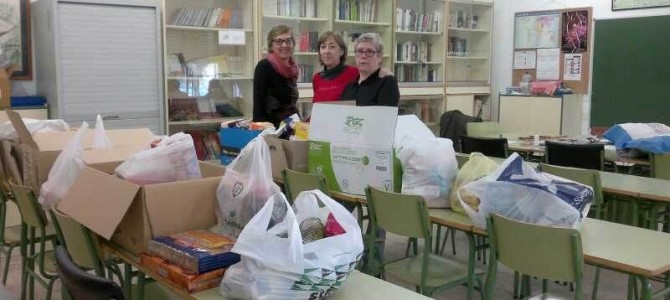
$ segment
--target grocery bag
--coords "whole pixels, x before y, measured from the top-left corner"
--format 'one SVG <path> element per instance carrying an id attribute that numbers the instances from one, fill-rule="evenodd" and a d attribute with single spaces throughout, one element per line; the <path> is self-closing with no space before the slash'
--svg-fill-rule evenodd
<path id="1" fill-rule="evenodd" d="M 88 123 L 83 122 L 81 126 L 70 140 L 63 151 L 59 154 L 49 172 L 47 181 L 42 184 L 38 201 L 44 208 L 48 209 L 56 205 L 65 195 L 78 176 L 84 166 L 83 155 L 83 149 L 81 143 L 83 136 L 88 127 Z"/>
<path id="2" fill-rule="evenodd" d="M 414 139 L 410 142 L 405 144 L 398 152 L 398 158 L 401 163 L 403 171 L 402 180 L 402 193 L 409 194 L 419 195 L 423 197 L 430 208 L 442 208 L 449 207 L 450 203 L 449 199 L 451 188 L 458 171 L 458 164 L 456 159 L 452 141 L 445 138 L 431 138 L 427 139 Z"/>
<path id="3" fill-rule="evenodd" d="M 272 175 L 270 150 L 262 135 L 260 135 L 247 144 L 236 158 L 228 165 L 217 189 L 217 198 L 219 207 L 218 222 L 220 233 L 231 237 L 236 238 L 247 223 L 263 206 L 269 197 L 282 191 L 278 185 L 274 183 Z"/>
<path id="4" fill-rule="evenodd" d="M 456 212 L 461 213 L 465 213 L 458 196 L 457 192 L 463 185 L 481 178 L 495 171 L 498 167 L 498 163 L 482 154 L 477 152 L 475 152 L 470 154 L 469 159 L 460 169 L 457 174 L 450 196 L 451 209 Z M 461 196 L 462 200 L 475 208 L 477 204 L 476 197 L 469 195 L 465 192 Z"/>
<path id="5" fill-rule="evenodd" d="M 142 185 L 155 183 L 179 181 L 202 178 L 192 137 L 189 135 L 181 132 L 173 135 L 163 140 L 154 148 L 141 151 L 130 157 L 115 169 L 117 176 L 134 183 Z"/>
<path id="6" fill-rule="evenodd" d="M 486 228 L 486 219 L 490 213 L 495 213 L 515 220 L 538 225 L 573 228 L 578 226 L 583 217 L 587 215 L 594 197 L 593 188 L 564 178 L 537 171 L 523 160 L 518 154 L 514 153 L 494 172 L 481 179 L 466 184 L 457 191 L 458 195 L 466 212 L 477 227 Z M 461 199 L 464 193 L 472 194 L 479 201 L 478 206 L 473 206 Z"/>
<path id="7" fill-rule="evenodd" d="M 231 251 L 240 254 L 242 260 L 228 269 L 225 274 L 219 292 L 227 299 L 323 299 L 328 297 L 340 287 L 359 261 L 364 248 L 360 229 L 354 216 L 338 203 L 318 190 L 301 192 L 297 197 L 292 210 L 283 194 L 277 193 L 270 197 L 264 206 L 249 222 L 240 235 L 235 245 Z M 330 214 L 342 227 L 344 233 L 311 241 L 304 241 L 305 237 L 300 230 L 301 224 L 316 218 L 325 225 Z"/>
<path id="8" fill-rule="evenodd" d="M 94 137 L 93 148 L 96 149 L 108 149 L 113 147 L 111 141 L 107 135 L 104 126 L 102 118 L 98 113 L 96 120 L 96 125 Z"/>

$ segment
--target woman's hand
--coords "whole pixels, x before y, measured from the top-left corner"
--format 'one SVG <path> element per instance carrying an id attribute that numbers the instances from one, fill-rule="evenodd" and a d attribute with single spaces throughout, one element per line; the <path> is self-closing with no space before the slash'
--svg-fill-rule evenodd
<path id="1" fill-rule="evenodd" d="M 379 74 L 379 78 L 382 78 L 386 76 L 392 76 L 394 75 L 389 68 L 383 67 L 380 70 Z"/>

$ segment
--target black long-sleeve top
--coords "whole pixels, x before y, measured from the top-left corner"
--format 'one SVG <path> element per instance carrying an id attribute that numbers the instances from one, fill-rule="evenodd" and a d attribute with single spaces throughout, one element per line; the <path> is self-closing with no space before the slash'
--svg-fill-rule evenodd
<path id="1" fill-rule="evenodd" d="M 370 106 L 374 105 L 383 106 L 398 106 L 400 96 L 398 84 L 396 78 L 393 76 L 386 76 L 379 78 L 380 69 L 379 69 L 359 84 L 360 75 L 357 79 L 347 85 L 340 99 L 343 100 L 355 100 L 357 106 Z"/>
<path id="2" fill-rule="evenodd" d="M 277 126 L 286 113 L 295 109 L 295 105 L 297 100 L 297 92 L 294 92 L 295 86 L 290 80 L 283 77 L 275 70 L 267 59 L 262 59 L 257 64 L 255 69 L 253 83 L 254 87 L 253 98 L 253 121 L 265 121 L 273 123 Z M 271 103 L 270 97 L 274 97 L 278 103 Z M 278 105 L 278 107 L 270 107 Z"/>

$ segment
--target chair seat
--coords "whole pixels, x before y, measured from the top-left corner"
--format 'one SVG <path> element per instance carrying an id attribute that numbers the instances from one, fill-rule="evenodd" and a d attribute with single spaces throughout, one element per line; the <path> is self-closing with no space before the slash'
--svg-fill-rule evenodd
<path id="1" fill-rule="evenodd" d="M 546 293 L 544 294 L 538 295 L 527 298 L 525 299 L 528 300 L 568 300 L 573 299 L 573 296 L 567 295 L 558 294 L 550 293 Z"/>
<path id="2" fill-rule="evenodd" d="M 52 250 L 45 252 L 45 259 L 44 263 L 45 271 L 49 273 L 56 274 L 57 274 L 57 267 L 56 263 L 55 252 Z"/>
<path id="3" fill-rule="evenodd" d="M 468 272 L 466 264 L 459 262 L 447 259 L 441 256 L 430 254 L 428 261 L 428 268 L 426 280 L 426 286 L 431 287 L 438 287 L 456 281 L 466 281 Z M 421 266 L 423 258 L 423 254 L 403 259 L 387 264 L 384 268 L 385 274 L 411 284 L 418 286 L 420 282 Z M 484 272 L 476 267 L 475 274 L 479 275 Z"/>
<path id="4" fill-rule="evenodd" d="M 21 228 L 20 224 L 15 226 L 5 227 L 5 235 L 4 237 L 6 246 L 7 245 L 16 245 L 20 244 L 21 236 Z"/>

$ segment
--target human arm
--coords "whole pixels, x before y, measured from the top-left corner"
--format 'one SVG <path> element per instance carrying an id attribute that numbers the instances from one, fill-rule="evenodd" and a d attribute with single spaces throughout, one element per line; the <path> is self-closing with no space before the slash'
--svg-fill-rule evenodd
<path id="1" fill-rule="evenodd" d="M 399 91 L 399 87 L 396 78 L 393 76 L 387 76 L 383 78 L 383 82 L 378 93 L 377 105 L 389 106 L 393 106 L 397 107 L 399 102 L 400 95 Z"/>
<path id="2" fill-rule="evenodd" d="M 382 78 L 388 76 L 392 76 L 394 75 L 389 68 L 383 67 L 380 70 L 379 74 L 379 78 Z"/>
<path id="3" fill-rule="evenodd" d="M 266 101 L 268 94 L 270 86 L 270 82 L 266 65 L 270 65 L 265 60 L 261 60 L 256 66 L 254 74 L 253 85 L 253 121 L 265 121 L 269 120 L 266 110 Z"/>

